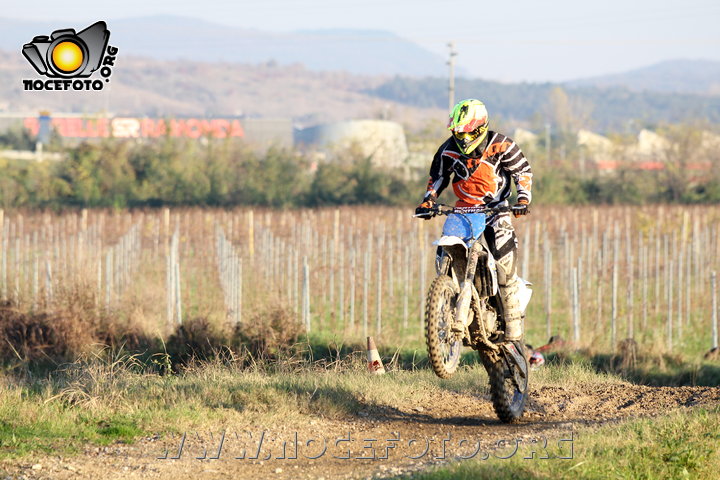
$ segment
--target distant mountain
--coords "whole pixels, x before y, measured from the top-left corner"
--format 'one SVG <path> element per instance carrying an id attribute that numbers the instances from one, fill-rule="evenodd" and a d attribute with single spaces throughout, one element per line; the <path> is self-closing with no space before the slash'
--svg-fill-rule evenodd
<path id="1" fill-rule="evenodd" d="M 622 131 L 631 123 L 649 126 L 655 126 L 666 123 L 680 123 L 701 121 L 720 124 L 720 96 L 644 91 L 634 91 L 618 86 L 597 87 L 593 86 L 570 87 L 551 83 L 517 83 L 509 84 L 478 79 L 458 78 L 456 82 L 456 98 L 481 98 L 496 115 L 513 122 L 539 122 L 552 121 L 557 114 L 557 108 L 564 108 L 582 124 L 576 127 L 597 129 L 604 131 Z M 447 106 L 447 80 L 440 78 L 414 78 L 398 76 L 368 91 L 371 95 L 409 106 L 442 108 Z M 553 93 L 561 89 L 567 100 L 567 106 L 553 107 Z"/>
<path id="2" fill-rule="evenodd" d="M 358 118 L 391 118 L 410 125 L 426 121 L 429 116 L 444 118 L 444 109 L 429 109 L 400 104 L 366 93 L 386 81 L 387 77 L 358 75 L 342 72 L 326 72 L 312 71 L 298 64 L 287 66 L 265 63 L 253 65 L 223 62 L 202 62 L 186 60 L 162 60 L 119 54 L 110 83 L 101 91 L 24 91 L 22 79 L 39 77 L 19 51 L 0 51 L 0 120 L 5 113 L 35 115 L 42 109 L 52 112 L 96 114 L 105 111 L 113 115 L 162 117 L 185 116 L 217 117 L 234 116 L 293 119 L 298 126 Z"/>
<path id="3" fill-rule="evenodd" d="M 589 86 L 602 88 L 613 87 L 624 87 L 630 90 L 639 92 L 646 91 L 708 95 L 720 96 L 720 62 L 704 60 L 673 60 L 618 74 L 594 77 L 568 82 L 564 84 L 571 87 Z"/>
<path id="4" fill-rule="evenodd" d="M 439 77 L 446 70 L 445 59 L 389 32 L 372 30 L 336 30 L 304 31 L 292 33 L 272 33 L 221 25 L 201 20 L 175 16 L 152 16 L 119 20 L 106 19 L 111 35 L 110 44 L 118 47 L 122 56 L 135 55 L 166 60 L 183 60 L 206 62 L 232 62 L 254 64 L 269 62 L 284 65 L 299 63 L 312 70 L 345 72 L 373 75 L 391 75 L 398 74 L 416 76 L 434 75 Z M 0 18 L 0 49 L 18 51 L 36 35 L 49 35 L 53 29 L 68 28 L 82 29 L 96 20 L 74 24 L 20 21 Z"/>

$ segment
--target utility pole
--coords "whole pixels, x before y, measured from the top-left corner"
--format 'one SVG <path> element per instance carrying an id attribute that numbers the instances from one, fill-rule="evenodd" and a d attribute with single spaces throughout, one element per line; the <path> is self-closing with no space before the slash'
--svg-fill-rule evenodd
<path id="1" fill-rule="evenodd" d="M 448 43 L 449 50 L 449 58 L 447 64 L 449 67 L 449 86 L 448 90 L 449 96 L 449 111 L 453 111 L 452 110 L 455 104 L 455 81 L 454 74 L 455 62 L 455 58 L 458 54 L 455 48 L 455 42 L 452 41 Z"/>

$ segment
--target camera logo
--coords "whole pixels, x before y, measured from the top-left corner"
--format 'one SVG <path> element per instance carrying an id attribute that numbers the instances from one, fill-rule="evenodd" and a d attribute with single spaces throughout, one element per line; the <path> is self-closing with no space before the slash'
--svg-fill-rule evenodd
<path id="1" fill-rule="evenodd" d="M 103 80 L 80 80 L 91 76 L 98 69 L 105 83 L 109 82 L 118 49 L 108 45 L 110 33 L 105 22 L 99 21 L 79 32 L 71 28 L 53 31 L 49 37 L 45 35 L 35 36 L 31 42 L 23 45 L 22 53 L 38 73 L 57 80 L 23 80 L 24 90 L 102 90 L 104 85 Z"/>

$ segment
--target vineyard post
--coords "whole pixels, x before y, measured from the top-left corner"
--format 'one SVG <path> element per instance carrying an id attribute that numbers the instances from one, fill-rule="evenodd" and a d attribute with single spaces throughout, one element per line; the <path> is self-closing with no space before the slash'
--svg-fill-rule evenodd
<path id="1" fill-rule="evenodd" d="M 255 236 L 254 229 L 254 211 L 250 210 L 248 213 L 248 249 L 251 260 L 254 258 L 255 247 L 254 236 Z"/>
<path id="2" fill-rule="evenodd" d="M 382 331 L 382 264 L 382 259 L 380 253 L 377 258 L 377 263 L 376 302 L 376 335 L 380 335 Z M 383 251 L 381 249 L 379 253 Z"/>
<path id="3" fill-rule="evenodd" d="M 39 284 L 39 270 L 38 237 L 38 232 L 34 230 L 32 238 L 33 239 L 31 252 L 32 252 L 33 269 L 32 284 L 32 309 L 36 310 L 38 306 Z"/>
<path id="4" fill-rule="evenodd" d="M 575 283 L 575 287 L 577 291 L 577 301 L 578 313 L 577 311 L 578 318 L 578 322 L 580 322 L 582 317 L 582 305 L 583 287 L 582 283 L 583 273 L 583 260 L 584 256 L 577 257 L 577 280 Z"/>
<path id="5" fill-rule="evenodd" d="M 352 330 L 355 326 L 355 304 L 356 276 L 356 251 L 354 248 L 351 252 L 351 258 L 350 281 L 350 289 L 349 300 L 350 306 L 348 323 L 348 327 Z"/>
<path id="6" fill-rule="evenodd" d="M 46 277 L 45 294 L 45 299 L 46 305 L 50 305 L 53 300 L 52 273 L 52 267 L 49 259 L 47 257 L 45 260 Z"/>
<path id="7" fill-rule="evenodd" d="M 335 278 L 336 258 L 335 240 L 329 244 L 330 254 L 329 290 L 330 320 L 334 318 L 337 322 L 337 317 L 335 299 Z"/>
<path id="8" fill-rule="evenodd" d="M 660 284 L 660 261 L 661 241 L 659 231 L 655 235 L 655 278 L 654 303 L 654 315 L 657 315 L 659 311 L 659 306 L 661 297 Z"/>
<path id="9" fill-rule="evenodd" d="M 13 253 L 14 273 L 15 282 L 14 291 L 14 301 L 15 305 L 19 305 L 20 291 L 20 273 L 21 251 L 21 242 L 20 237 L 15 237 L 15 248 Z"/>
<path id="10" fill-rule="evenodd" d="M 425 303 L 426 288 L 427 266 L 428 261 L 426 249 L 424 248 L 427 244 L 427 233 L 422 237 L 425 241 L 420 244 L 423 248 L 420 257 L 420 292 L 420 313 L 419 318 L 420 324 L 420 331 L 424 331 Z"/>
<path id="11" fill-rule="evenodd" d="M 551 326 L 552 302 L 552 250 L 548 242 L 547 235 L 545 238 L 545 253 L 544 257 L 545 273 L 544 277 L 545 279 L 545 311 L 546 329 L 547 339 L 552 335 Z"/>
<path id="12" fill-rule="evenodd" d="M 617 257 L 617 248 L 615 248 L 613 253 L 612 276 L 612 295 L 611 318 L 611 350 L 614 351 L 616 343 L 617 301 L 618 268 Z"/>
<path id="13" fill-rule="evenodd" d="M 294 257 L 293 248 L 289 243 L 286 243 L 285 254 L 286 263 L 285 268 L 285 293 L 287 301 L 288 306 L 294 306 L 293 287 L 293 269 L 292 260 Z"/>
<path id="14" fill-rule="evenodd" d="M 713 270 L 711 273 L 711 285 L 712 303 L 711 326 L 712 344 L 712 348 L 718 348 L 718 309 L 717 292 L 716 275 L 716 271 Z"/>
<path id="15" fill-rule="evenodd" d="M 238 254 L 237 262 L 238 266 L 237 279 L 237 309 L 236 324 L 238 325 L 242 324 L 242 318 L 243 300 L 242 296 L 243 288 L 243 264 L 242 257 Z"/>
<path id="16" fill-rule="evenodd" d="M 678 268 L 677 273 L 678 289 L 677 298 L 678 296 L 677 305 L 677 325 L 678 341 L 682 341 L 683 325 L 682 310 L 683 312 L 683 281 L 687 281 L 687 279 L 683 278 L 684 274 L 684 252 L 682 248 L 678 260 Z"/>
<path id="17" fill-rule="evenodd" d="M 345 304 L 345 274 L 346 270 L 345 265 L 345 247 L 339 249 L 339 290 L 337 310 L 338 312 L 338 324 L 341 328 L 344 326 Z"/>
<path id="18" fill-rule="evenodd" d="M 175 274 L 175 293 L 176 301 L 177 323 L 179 324 L 183 324 L 182 311 L 181 284 L 180 277 L 179 255 L 176 255 L 176 261 L 174 266 Z"/>
<path id="19" fill-rule="evenodd" d="M 319 262 L 320 266 L 318 271 L 325 272 L 325 274 L 321 276 L 321 281 L 325 281 L 328 277 L 327 273 L 328 267 L 328 240 L 327 236 L 323 235 L 322 238 L 322 248 L 321 252 L 322 256 Z M 325 316 L 326 311 L 327 313 L 328 293 L 328 287 L 327 289 L 324 284 L 321 288 L 322 296 L 322 301 L 320 304 L 322 307 L 323 313 L 320 317 L 321 321 Z"/>
<path id="20" fill-rule="evenodd" d="M 647 269 L 648 263 L 648 247 L 644 244 L 642 244 L 640 252 L 640 273 L 642 289 L 642 332 L 645 332 L 647 328 L 647 314 L 648 286 L 648 273 Z"/>
<path id="21" fill-rule="evenodd" d="M 673 281 L 674 261 L 670 260 L 668 269 L 667 294 L 667 343 L 668 351 L 672 351 L 673 345 L 672 317 L 673 305 Z"/>
<path id="22" fill-rule="evenodd" d="M 580 311 L 579 302 L 578 279 L 578 271 L 576 267 L 572 267 L 572 306 L 573 328 L 573 335 L 575 346 L 579 345 L 580 339 Z"/>
<path id="23" fill-rule="evenodd" d="M 368 335 L 368 296 L 370 269 L 369 262 L 370 264 L 370 254 L 366 250 L 364 258 L 364 266 L 363 289 L 363 338 L 366 338 Z"/>
<path id="24" fill-rule="evenodd" d="M 395 277 L 394 272 L 396 263 L 395 247 L 392 236 L 389 236 L 389 245 L 387 249 L 388 255 L 388 273 L 387 286 L 388 294 L 387 296 L 390 301 L 396 299 L 395 290 Z M 392 305 L 397 305 L 394 301 Z"/>
<path id="25" fill-rule="evenodd" d="M 2 281 L 2 301 L 5 302 L 8 300 L 7 275 L 7 264 L 8 250 L 9 232 L 8 225 L 5 224 L 2 230 L 2 263 L 1 267 L 2 271 L 1 273 Z"/>
<path id="26" fill-rule="evenodd" d="M 404 271 L 403 294 L 403 329 L 406 329 L 408 325 L 409 308 L 410 278 L 410 247 L 406 244 L 404 247 Z"/>
<path id="27" fill-rule="evenodd" d="M 105 261 L 105 305 L 106 309 L 109 309 L 111 298 L 112 291 L 111 290 L 113 265 L 112 264 L 112 247 L 106 252 Z"/>
<path id="28" fill-rule="evenodd" d="M 2 283 L 2 301 L 6 301 L 7 297 L 7 270 L 6 272 L 7 264 L 7 237 L 4 219 L 4 210 L 0 208 L 0 228 L 1 246 L 0 255 L 2 255 L 1 277 L 0 279 Z"/>
<path id="29" fill-rule="evenodd" d="M 627 261 L 628 269 L 628 283 L 627 306 L 627 338 L 634 338 L 634 286 L 635 282 L 634 280 L 635 276 L 634 265 L 634 256 L 630 253 L 628 256 L 628 263 Z"/>
<path id="30" fill-rule="evenodd" d="M 295 304 L 294 305 L 296 314 L 303 318 L 302 315 L 305 314 L 301 311 L 301 307 L 303 300 L 301 297 L 300 282 L 300 268 L 299 264 L 300 260 L 299 251 L 297 248 L 293 248 L 293 280 L 294 285 L 293 287 Z"/>
<path id="31" fill-rule="evenodd" d="M 303 294 L 303 318 L 306 330 L 306 332 L 310 332 L 311 326 L 310 301 L 310 274 L 309 269 L 308 260 L 307 256 L 303 256 L 303 284 L 302 288 Z"/>
<path id="32" fill-rule="evenodd" d="M 692 299 L 691 289 L 692 279 L 693 277 L 691 255 L 692 255 L 689 250 L 688 254 L 688 258 L 686 260 L 686 270 L 685 275 L 686 281 L 684 282 L 686 307 L 685 322 L 689 327 L 691 320 L 691 297 Z"/>
<path id="33" fill-rule="evenodd" d="M 166 307 L 167 321 L 168 325 L 173 325 L 175 304 L 174 297 L 175 292 L 174 287 L 174 278 L 173 259 L 170 251 L 166 251 L 166 284 L 167 302 Z M 106 269 L 106 279 L 107 279 L 110 274 Z M 106 288 L 107 290 L 109 281 L 106 280 Z"/>

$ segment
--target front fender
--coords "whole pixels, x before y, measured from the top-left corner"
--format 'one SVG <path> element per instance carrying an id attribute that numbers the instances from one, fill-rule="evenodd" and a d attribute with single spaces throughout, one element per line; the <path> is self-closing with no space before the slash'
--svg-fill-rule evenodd
<path id="1" fill-rule="evenodd" d="M 467 246 L 465 242 L 459 237 L 455 236 L 443 236 L 432 244 L 434 245 L 443 246 L 447 246 L 460 245 L 464 247 L 467 251 Z"/>

